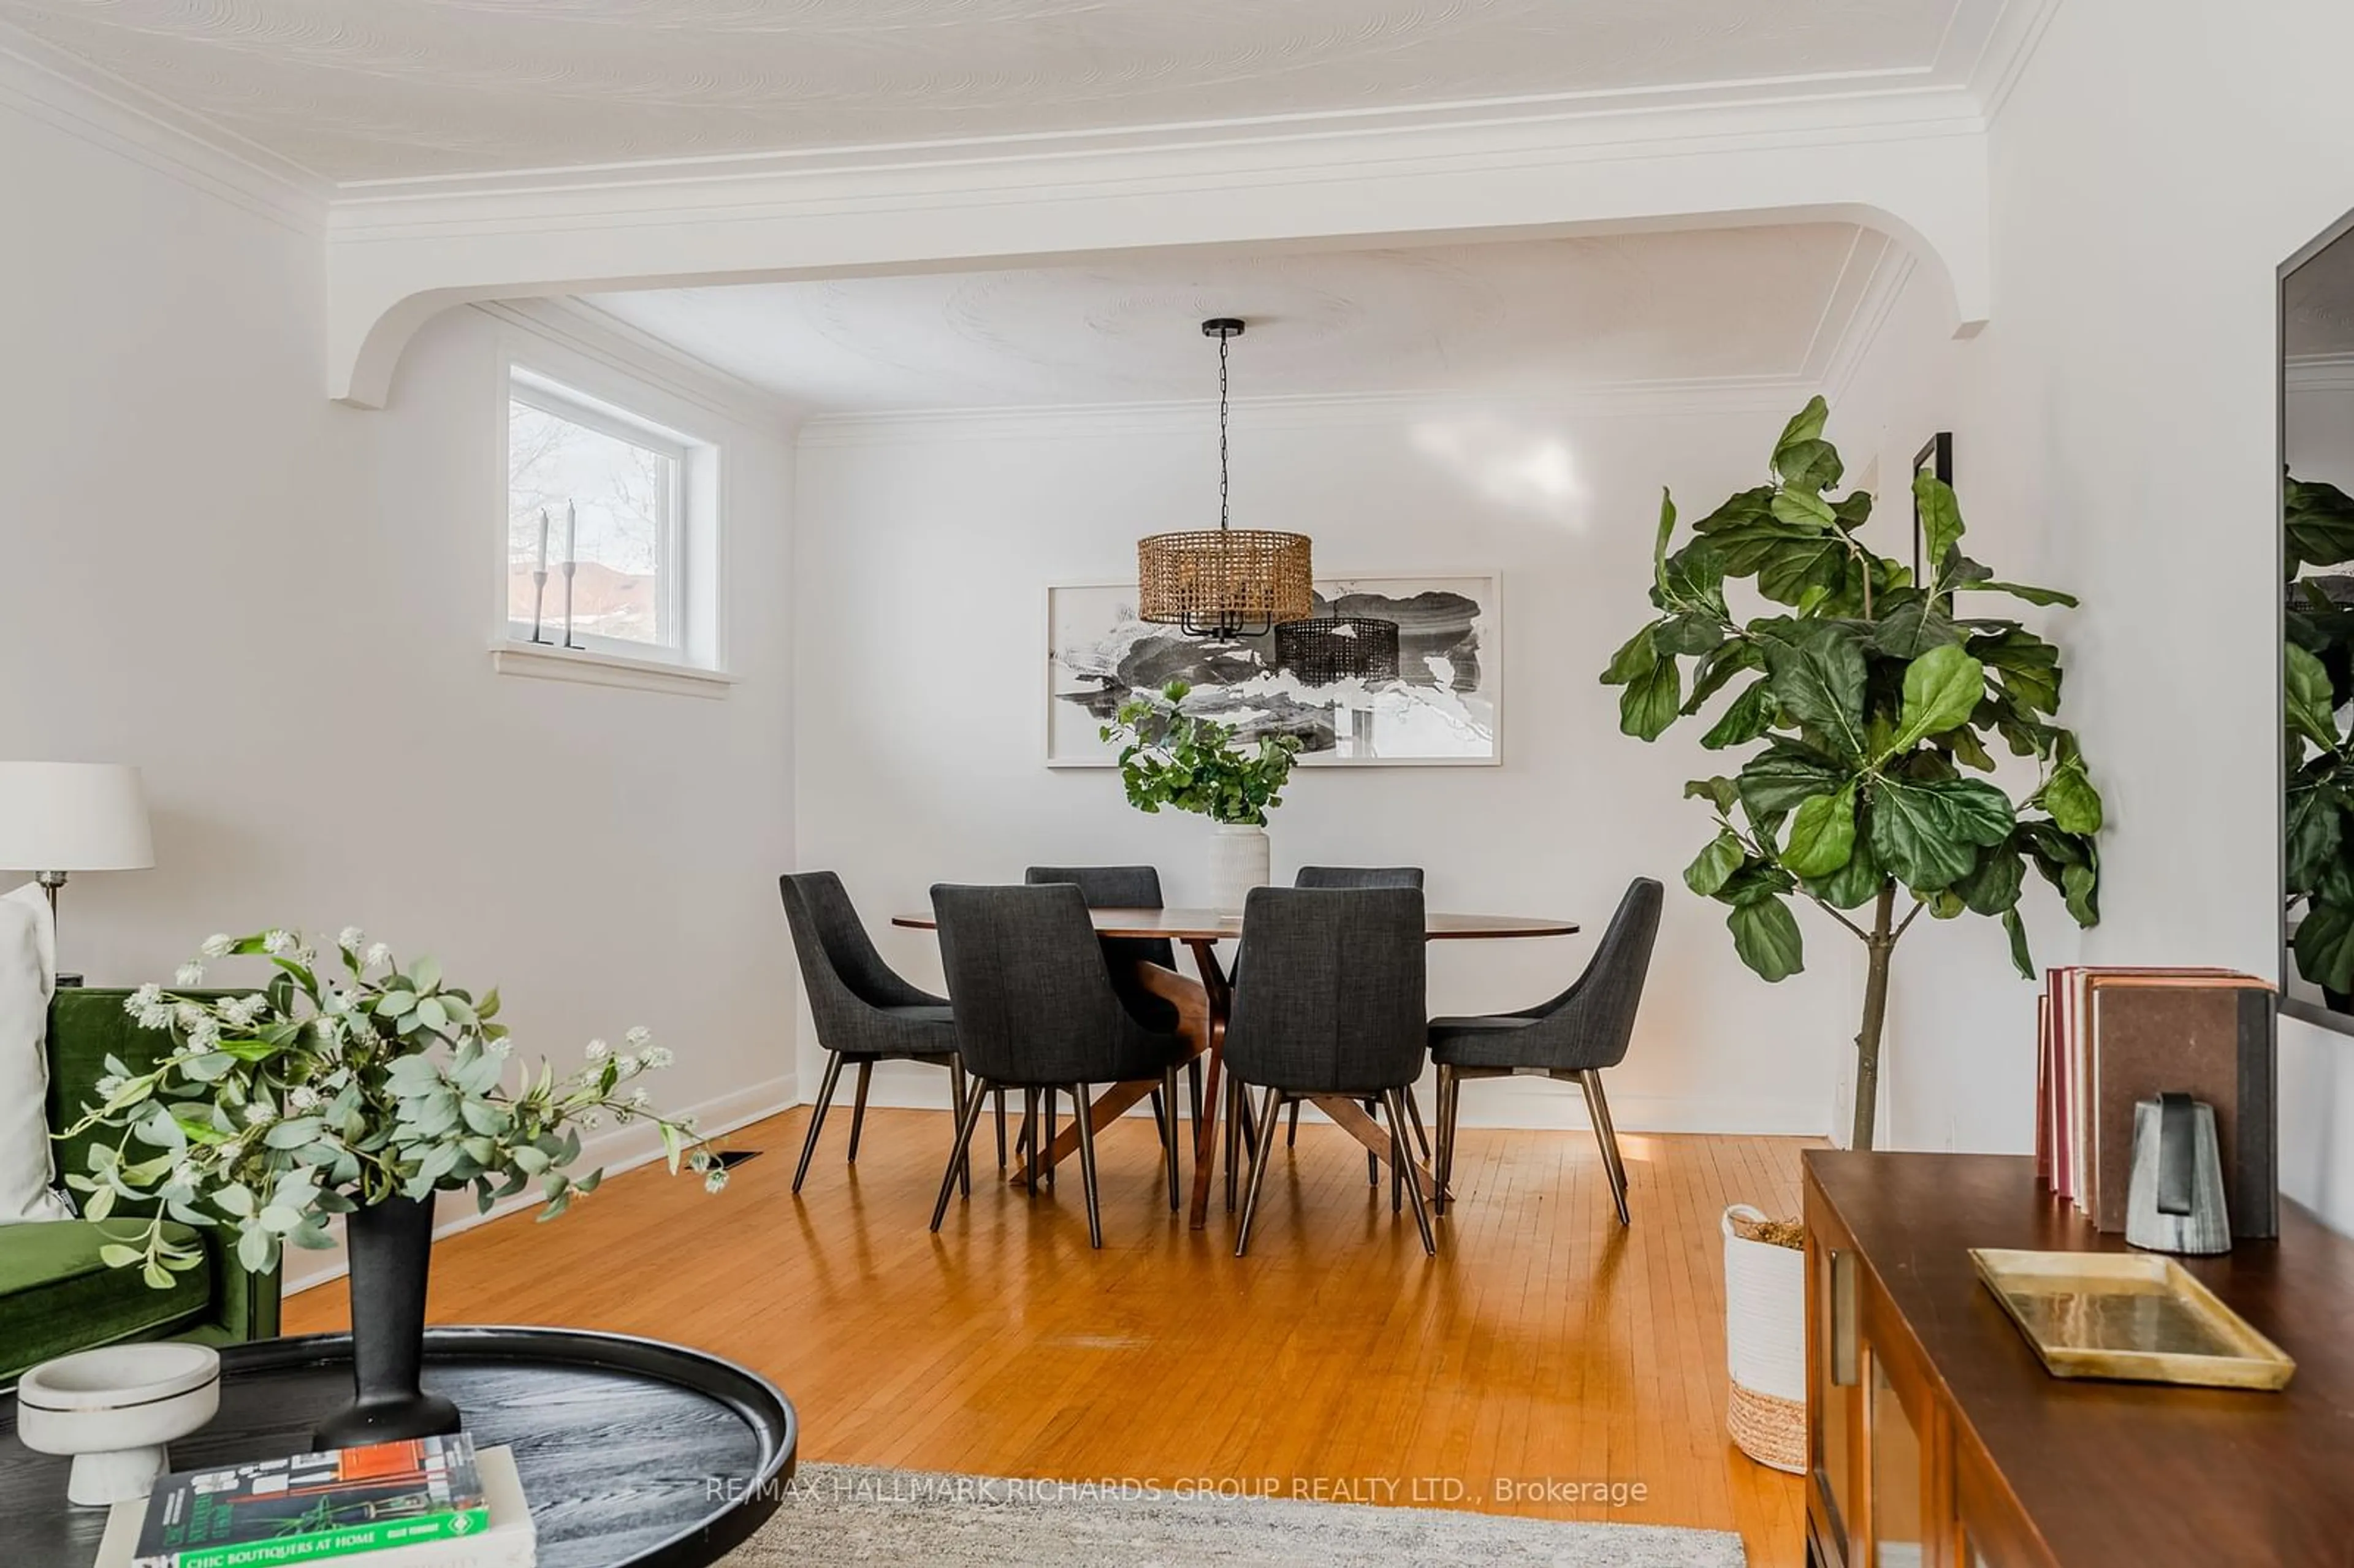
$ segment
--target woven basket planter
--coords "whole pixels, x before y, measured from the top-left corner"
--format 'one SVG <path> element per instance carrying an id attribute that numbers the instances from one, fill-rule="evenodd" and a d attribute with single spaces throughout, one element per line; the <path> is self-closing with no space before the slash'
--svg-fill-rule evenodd
<path id="1" fill-rule="evenodd" d="M 1736 1231 L 1736 1222 L 1764 1223 L 1768 1217 L 1747 1204 L 1728 1207 L 1720 1222 L 1725 1250 L 1728 1370 L 1731 1383 L 1727 1427 L 1735 1444 L 1751 1458 L 1779 1470 L 1803 1475 L 1807 1467 L 1805 1333 L 1805 1266 L 1803 1250 L 1744 1238 Z"/>

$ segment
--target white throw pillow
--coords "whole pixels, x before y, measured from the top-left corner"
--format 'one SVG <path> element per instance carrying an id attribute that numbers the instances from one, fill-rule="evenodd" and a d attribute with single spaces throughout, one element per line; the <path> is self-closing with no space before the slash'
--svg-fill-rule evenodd
<path id="1" fill-rule="evenodd" d="M 70 1219 L 74 1214 L 55 1188 L 51 1141 L 46 1118 L 47 1083 L 46 1025 L 56 978 L 53 923 L 46 895 L 37 884 L 28 884 L 0 898 L 0 1224 Z"/>

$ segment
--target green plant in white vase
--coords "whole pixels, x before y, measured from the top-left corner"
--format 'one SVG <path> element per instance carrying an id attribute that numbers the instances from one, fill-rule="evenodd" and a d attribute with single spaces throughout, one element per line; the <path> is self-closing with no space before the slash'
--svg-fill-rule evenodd
<path id="1" fill-rule="evenodd" d="M 1210 866 L 1213 902 L 1220 908 L 1239 908 L 1248 889 L 1268 882 L 1271 857 L 1266 830 L 1268 812 L 1278 806 L 1302 743 L 1291 736 L 1264 735 L 1251 747 L 1238 741 L 1236 728 L 1184 710 L 1191 685 L 1172 680 L 1155 696 L 1139 697 L 1120 706 L 1116 723 L 1101 727 L 1101 739 L 1122 742 L 1119 763 L 1128 800 L 1140 810 L 1156 814 L 1164 805 L 1206 816 L 1218 825 Z"/>
<path id="2" fill-rule="evenodd" d="M 120 1136 L 90 1145 L 88 1171 L 67 1175 L 89 1219 L 104 1220 L 128 1203 L 143 1210 L 101 1254 L 109 1266 L 137 1268 L 157 1288 L 202 1262 L 202 1249 L 174 1238 L 164 1224 L 235 1231 L 239 1263 L 257 1273 L 276 1266 L 282 1245 L 331 1248 L 330 1218 L 344 1215 L 351 1256 L 356 1404 L 319 1432 L 322 1441 L 380 1440 L 456 1429 L 455 1409 L 415 1385 L 435 1193 L 471 1188 L 482 1211 L 538 1182 L 547 1220 L 599 1184 L 601 1169 L 574 1176 L 585 1130 L 643 1121 L 658 1129 L 672 1171 L 693 1169 L 716 1192 L 726 1175 L 691 1122 L 653 1110 L 638 1078 L 670 1063 L 670 1054 L 633 1028 L 618 1053 L 591 1041 L 585 1067 L 560 1079 L 544 1061 L 535 1073 L 514 1065 L 495 990 L 481 995 L 446 983 L 437 960 L 423 956 L 403 967 L 386 946 L 347 927 L 334 944 L 332 970 L 296 931 L 208 938 L 202 959 L 260 956 L 276 970 L 259 990 L 186 994 L 143 985 L 125 1004 L 141 1026 L 170 1033 L 172 1045 L 143 1073 L 110 1057 L 97 1088 L 102 1097 L 62 1137 L 111 1128 Z M 175 983 L 192 989 L 207 980 L 203 959 L 180 968 Z"/>

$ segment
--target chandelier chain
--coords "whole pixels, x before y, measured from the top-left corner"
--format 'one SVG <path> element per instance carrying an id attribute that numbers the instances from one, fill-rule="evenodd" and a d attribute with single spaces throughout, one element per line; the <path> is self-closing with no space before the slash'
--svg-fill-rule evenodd
<path id="1" fill-rule="evenodd" d="M 1220 531 L 1226 532 L 1229 526 L 1228 366 L 1229 334 L 1221 332 L 1218 339 L 1219 374 Z"/>

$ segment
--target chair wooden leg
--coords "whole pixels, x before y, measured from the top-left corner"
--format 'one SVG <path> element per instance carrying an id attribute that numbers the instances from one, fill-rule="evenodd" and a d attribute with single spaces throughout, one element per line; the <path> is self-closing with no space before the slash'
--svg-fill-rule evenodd
<path id="1" fill-rule="evenodd" d="M 1578 1075 L 1612 1189 L 1617 1216 L 1622 1226 L 1630 1224 L 1626 1173 L 1598 1071 L 1586 1069 Z"/>
<path id="2" fill-rule="evenodd" d="M 1243 1081 L 1232 1074 L 1226 1074 L 1226 1213 L 1233 1213 L 1235 1195 L 1235 1169 L 1243 1157 L 1243 1102 L 1249 1098 L 1243 1091 Z"/>
<path id="3" fill-rule="evenodd" d="M 1202 1122 L 1204 1111 L 1203 1056 L 1198 1054 L 1187 1059 L 1186 1064 L 1190 1086 L 1190 1107 L 1192 1122 L 1197 1128 Z"/>
<path id="4" fill-rule="evenodd" d="M 1378 1156 L 1368 1150 L 1367 1155 L 1368 1186 L 1377 1186 L 1380 1179 L 1380 1161 Z M 1367 1098 L 1363 1105 L 1369 1115 L 1378 1116 L 1381 1107 L 1378 1100 Z"/>
<path id="5" fill-rule="evenodd" d="M 792 1191 L 796 1195 L 800 1192 L 818 1143 L 823 1122 L 837 1085 L 843 1061 L 840 1052 L 829 1052 L 827 1063 L 792 1183 Z"/>
<path id="6" fill-rule="evenodd" d="M 1394 1217 L 1402 1210 L 1404 1182 L 1403 1173 L 1411 1149 L 1403 1124 L 1394 1122 L 1391 1127 L 1390 1192 Z"/>
<path id="7" fill-rule="evenodd" d="M 1088 1087 L 1085 1083 L 1070 1086 L 1074 1103 L 1073 1114 L 1077 1128 L 1084 1197 L 1091 1247 L 1100 1251 L 1102 1242 L 1096 1154 Z"/>
<path id="8" fill-rule="evenodd" d="M 1272 1163 L 1272 1131 L 1283 1101 L 1283 1092 L 1271 1086 L 1266 1090 L 1263 1101 L 1264 1114 L 1262 1124 L 1270 1135 L 1261 1140 L 1251 1164 L 1248 1183 L 1238 1223 L 1235 1256 L 1245 1256 L 1267 1166 Z"/>
<path id="9" fill-rule="evenodd" d="M 960 1061 L 952 1059 L 949 1064 L 951 1077 L 952 1127 L 961 1127 L 964 1121 L 968 1097 L 968 1085 Z M 970 1194 L 970 1178 L 969 1152 L 960 1161 L 958 1168 L 960 1191 L 963 1196 L 969 1199 Z"/>
<path id="10" fill-rule="evenodd" d="M 1024 1195 L 1034 1199 L 1038 1190 L 1037 1153 L 1038 1150 L 1036 1132 L 1038 1122 L 1037 1090 L 1032 1086 L 1024 1086 L 1023 1127 L 1021 1139 L 1024 1166 Z"/>
<path id="11" fill-rule="evenodd" d="M 1438 1139 L 1435 1169 L 1435 1210 L 1443 1216 L 1451 1199 L 1451 1181 L 1460 1081 L 1452 1068 L 1443 1065 L 1438 1069 Z"/>
<path id="12" fill-rule="evenodd" d="M 1174 1111 L 1177 1101 L 1177 1071 L 1172 1065 L 1164 1073 L 1162 1088 L 1172 1113 L 1161 1120 L 1171 1211 L 1175 1213 L 1181 1206 L 1181 1179 L 1178 1147 L 1178 1134 Z"/>
<path id="13" fill-rule="evenodd" d="M 1044 1162 L 1044 1181 L 1049 1190 L 1055 1190 L 1057 1181 L 1056 1164 L 1051 1154 L 1058 1136 L 1058 1108 L 1055 1092 L 1052 1088 L 1042 1091 L 1042 1143 L 1039 1155 Z"/>
<path id="14" fill-rule="evenodd" d="M 1423 1118 L 1414 1086 L 1409 1085 L 1403 1092 L 1403 1096 L 1416 1144 L 1423 1160 L 1428 1163 L 1432 1159 L 1432 1146 Z"/>
<path id="15" fill-rule="evenodd" d="M 861 1138 L 874 1063 L 870 1060 L 860 1062 L 857 1078 L 853 1123 L 845 1163 L 854 1164 Z"/>
<path id="16" fill-rule="evenodd" d="M 1286 1142 L 1287 1148 L 1296 1148 L 1297 1135 L 1300 1119 L 1301 1101 L 1294 1098 L 1290 1103 L 1288 1108 L 1287 1139 Z"/>
<path id="17" fill-rule="evenodd" d="M 994 1100 L 997 1160 L 998 1170 L 1002 1173 L 1007 1168 L 1007 1118 L 1005 1094 L 1002 1086 L 996 1086 L 991 1091 Z"/>
<path id="18" fill-rule="evenodd" d="M 951 1149 L 928 1229 L 935 1234 L 940 1229 L 950 1197 L 956 1191 L 959 1173 L 969 1162 L 969 1146 L 979 1120 L 982 1101 L 978 1093 L 970 1097 L 960 1118 L 955 1144 Z"/>
<path id="19" fill-rule="evenodd" d="M 1173 1096 L 1165 1100 L 1162 1089 L 1157 1088 L 1150 1093 L 1150 1099 L 1156 1125 L 1156 1132 L 1165 1142 L 1168 1128 L 1168 1106 L 1173 1103 Z"/>
<path id="20" fill-rule="evenodd" d="M 1437 1248 L 1429 1211 L 1419 1181 L 1405 1182 L 1426 1255 L 1435 1256 Z M 1386 1095 L 1394 1143 L 1402 1159 L 1405 1143 L 1403 1129 L 1405 1120 L 1401 1092 L 1393 1090 Z"/>

